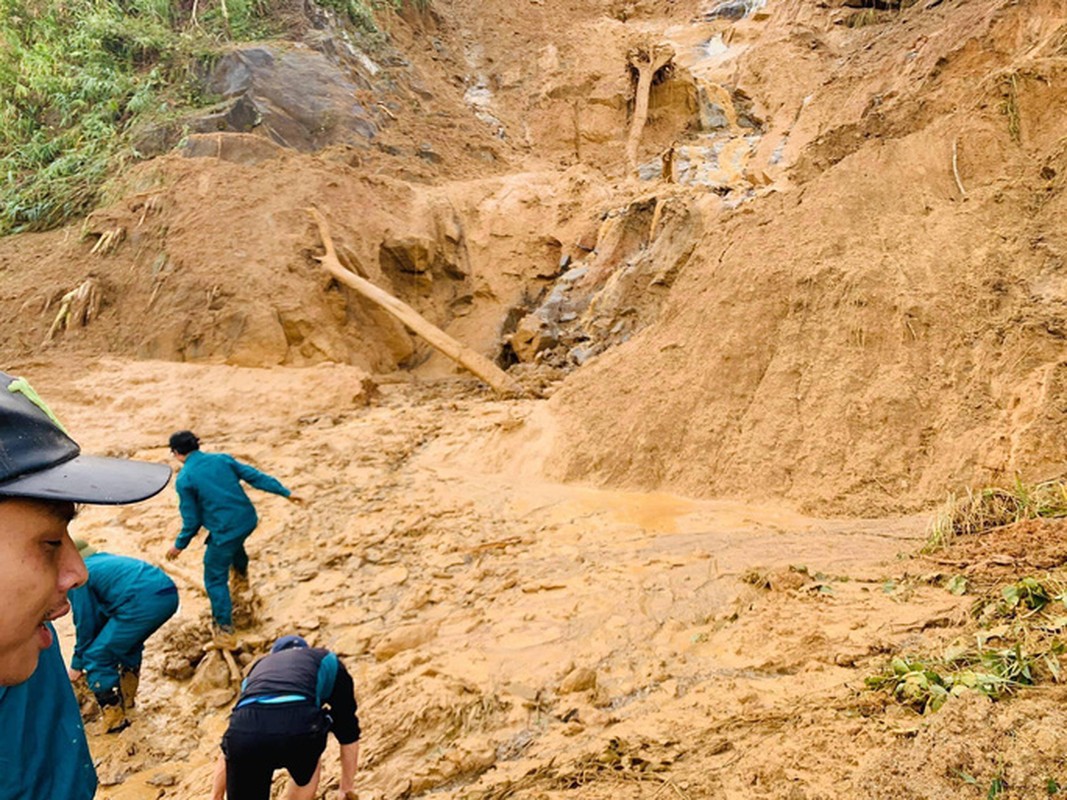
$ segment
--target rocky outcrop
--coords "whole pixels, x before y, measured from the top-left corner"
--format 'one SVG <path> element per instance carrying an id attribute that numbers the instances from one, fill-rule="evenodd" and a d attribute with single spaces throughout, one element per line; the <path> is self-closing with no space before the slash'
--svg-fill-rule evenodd
<path id="1" fill-rule="evenodd" d="M 194 126 L 199 132 L 224 131 L 243 133 L 257 132 L 286 147 L 310 153 L 332 144 L 364 144 L 376 136 L 377 127 L 371 115 L 354 97 L 360 88 L 341 62 L 322 53 L 298 45 L 289 50 L 274 46 L 254 46 L 237 49 L 222 58 L 208 82 L 209 90 L 227 99 L 223 108 L 197 121 Z"/>

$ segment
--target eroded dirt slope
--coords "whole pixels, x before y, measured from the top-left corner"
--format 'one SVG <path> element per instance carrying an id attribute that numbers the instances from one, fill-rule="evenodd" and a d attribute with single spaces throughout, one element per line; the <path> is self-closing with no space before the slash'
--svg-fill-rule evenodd
<path id="1" fill-rule="evenodd" d="M 164 438 L 178 426 L 279 476 L 313 502 L 302 511 L 262 498 L 263 522 L 253 546 L 259 596 L 238 652 L 237 670 L 293 628 L 341 652 L 356 674 L 367 733 L 360 790 L 363 797 L 983 798 L 1004 779 L 1010 796 L 1033 797 L 1066 780 L 1059 685 L 995 703 L 974 692 L 923 718 L 861 688 L 893 653 L 934 652 L 971 631 L 970 600 L 943 589 L 945 565 L 907 558 L 922 543 L 925 518 L 904 516 L 963 484 L 1058 474 L 1064 454 L 1061 339 L 1063 335 L 1061 77 L 1065 49 L 1063 4 L 945 1 L 887 10 L 810 3 L 572 2 L 442 2 L 389 20 L 394 50 L 377 78 L 363 66 L 361 101 L 381 128 L 377 140 L 310 153 L 289 152 L 255 132 L 214 134 L 130 170 L 84 227 L 0 240 L 0 342 L 7 367 L 31 378 L 89 449 L 165 460 Z M 224 658 L 206 651 L 206 610 L 194 551 L 173 570 L 182 587 L 182 613 L 153 644 L 138 723 L 119 737 L 92 736 L 107 799 L 203 797 L 235 684 Z M 328 216 L 347 262 L 453 335 L 533 381 L 553 399 L 495 400 L 392 320 L 323 276 L 309 205 Z M 117 552 L 157 558 L 177 528 L 171 492 L 139 508 L 84 511 L 76 531 Z M 1036 527 L 950 554 L 951 569 L 1007 583 L 1035 567 L 1021 556 L 1041 552 L 1041 569 L 1061 564 L 1060 526 Z M 635 80 L 631 53 L 654 44 L 673 49 L 673 65 L 655 80 L 634 170 L 625 155 Z M 89 279 L 102 303 L 88 324 L 48 335 L 63 295 Z"/>
<path id="2" fill-rule="evenodd" d="M 770 4 L 763 34 L 734 59 L 736 81 L 779 126 L 786 189 L 715 217 L 674 285 L 659 322 L 575 376 L 554 401 L 568 423 L 563 475 L 644 486 L 674 486 L 688 493 L 791 497 L 812 507 L 860 513 L 917 506 L 960 484 L 1002 482 L 1019 473 L 1033 480 L 1059 473 L 1063 459 L 1061 238 L 1058 222 L 1063 164 L 1057 76 L 1062 68 L 1062 5 L 942 4 L 890 14 L 879 24 L 854 29 L 830 24 L 837 11 L 798 4 Z"/>

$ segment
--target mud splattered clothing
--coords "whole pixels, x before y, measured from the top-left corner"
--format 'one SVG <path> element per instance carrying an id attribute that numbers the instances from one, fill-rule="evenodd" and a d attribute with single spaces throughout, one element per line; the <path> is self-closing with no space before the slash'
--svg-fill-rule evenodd
<path id="1" fill-rule="evenodd" d="M 359 740 L 361 734 L 352 678 L 335 654 L 322 648 L 295 648 L 268 655 L 255 664 L 242 685 L 242 692 L 222 741 L 222 748 L 226 757 L 227 797 L 231 800 L 268 800 L 273 771 L 286 768 L 297 785 L 304 786 L 311 780 L 325 747 L 328 733 L 332 732 L 341 744 L 350 744 Z"/>
<path id="2" fill-rule="evenodd" d="M 242 575 L 248 571 L 248 558 L 243 544 L 256 527 L 258 519 L 255 509 L 241 485 L 241 480 L 258 489 L 286 497 L 290 496 L 290 491 L 276 479 L 225 454 L 207 453 L 196 450 L 188 454 L 175 482 L 183 525 L 174 545 L 179 550 L 185 549 L 202 526 L 209 531 L 204 557 L 204 580 L 216 625 L 228 627 L 232 625 L 232 603 L 229 590 L 229 572 L 231 565 Z"/>
<path id="3" fill-rule="evenodd" d="M 68 592 L 76 630 L 76 641 L 71 663 L 73 669 L 85 671 L 90 689 L 95 693 L 105 693 L 119 686 L 120 668 L 140 671 L 145 641 L 178 609 L 178 591 L 171 579 L 161 569 L 137 559 L 100 552 L 85 557 L 88 579 L 85 584 Z"/>
<path id="4" fill-rule="evenodd" d="M 41 654 L 37 668 L 28 680 L 18 685 L 0 688 L 0 797 L 4 800 L 90 800 L 96 792 L 97 777 L 86 739 L 78 705 L 73 693 L 54 629 L 52 646 Z"/>

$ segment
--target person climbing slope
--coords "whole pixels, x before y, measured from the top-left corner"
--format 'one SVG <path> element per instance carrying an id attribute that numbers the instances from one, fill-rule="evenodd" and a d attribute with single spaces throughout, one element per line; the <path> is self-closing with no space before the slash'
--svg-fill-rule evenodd
<path id="1" fill-rule="evenodd" d="M 95 794 L 97 779 L 77 704 L 51 622 L 69 611 L 67 592 L 86 581 L 87 571 L 67 531 L 79 503 L 122 504 L 140 501 L 157 494 L 167 484 L 172 470 L 164 465 L 82 455 L 78 446 L 25 380 L 0 372 L 0 798 L 7 800 L 90 800 Z"/>
<path id="2" fill-rule="evenodd" d="M 231 566 L 234 571 L 236 585 L 247 587 L 249 559 L 244 544 L 259 523 L 256 511 L 241 485 L 243 481 L 258 489 L 282 496 L 295 503 L 302 504 L 303 500 L 293 494 L 278 480 L 224 453 L 205 453 L 201 451 L 199 439 L 189 430 L 173 433 L 169 442 L 171 451 L 182 465 L 175 483 L 183 526 L 174 544 L 166 554 L 168 560 L 177 558 L 203 526 L 208 532 L 203 562 L 205 584 L 217 633 L 227 637 L 233 635 L 233 610 L 229 581 Z"/>
<path id="3" fill-rule="evenodd" d="M 217 762 L 211 800 L 270 800 L 273 771 L 285 768 L 291 777 L 287 800 L 310 800 L 316 796 L 321 773 L 321 758 L 330 731 L 339 742 L 341 770 L 339 800 L 355 800 L 354 779 L 358 767 L 360 731 L 353 680 L 334 652 L 312 647 L 300 636 L 286 635 L 277 640 L 269 653 L 254 664 L 245 680 L 222 742 L 223 753 Z"/>
<path id="4" fill-rule="evenodd" d="M 137 559 L 97 551 L 80 538 L 75 543 L 88 571 L 88 581 L 68 593 L 73 610 L 76 638 L 69 676 L 73 683 L 85 674 L 89 688 L 100 705 L 107 733 L 115 733 L 130 725 L 125 712 L 135 705 L 145 641 L 178 610 L 178 591 L 172 580 L 159 568 Z"/>

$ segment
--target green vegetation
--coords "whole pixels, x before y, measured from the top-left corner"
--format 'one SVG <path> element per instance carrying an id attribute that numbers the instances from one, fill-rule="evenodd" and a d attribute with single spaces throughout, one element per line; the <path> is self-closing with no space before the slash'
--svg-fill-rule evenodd
<path id="1" fill-rule="evenodd" d="M 130 153 L 124 137 L 136 123 L 180 117 L 181 112 L 211 103 L 200 78 L 226 43 L 257 39 L 279 34 L 286 0 L 201 0 L 197 3 L 150 0 L 0 0 L 0 207 L 0 234 L 50 228 L 93 208 L 103 184 Z M 374 24 L 364 0 L 324 0 L 366 29 Z M 387 0 L 394 6 L 403 0 Z"/>
<path id="2" fill-rule="evenodd" d="M 1067 517 L 1067 483 L 1057 480 L 1030 485 L 1017 481 L 1013 488 L 987 488 L 976 491 L 967 490 L 962 496 L 950 496 L 946 503 L 937 511 L 931 523 L 924 552 L 932 552 L 948 545 L 959 535 L 973 534 L 1029 519 Z"/>
<path id="3" fill-rule="evenodd" d="M 1051 575 L 1043 580 L 1026 577 L 978 600 L 973 607 L 978 629 L 965 640 L 959 640 L 934 657 L 895 656 L 883 671 L 866 679 L 868 689 L 886 692 L 896 701 L 922 714 L 936 711 L 952 697 L 974 691 L 995 699 L 1001 698 L 1021 688 L 1047 681 L 1059 681 L 1062 671 L 1060 657 L 1067 652 L 1067 647 L 1060 637 L 1067 627 L 1067 586 Z"/>

